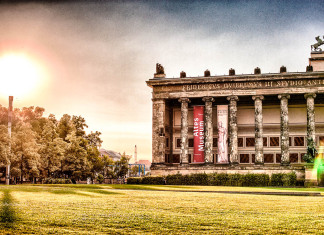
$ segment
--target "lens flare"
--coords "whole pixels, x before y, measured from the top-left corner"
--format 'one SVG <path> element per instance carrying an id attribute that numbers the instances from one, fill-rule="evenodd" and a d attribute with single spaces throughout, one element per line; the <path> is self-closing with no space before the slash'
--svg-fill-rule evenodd
<path id="1" fill-rule="evenodd" d="M 7 96 L 11 95 L 13 96 L 24 97 L 39 85 L 41 81 L 41 71 L 40 66 L 33 61 L 24 54 L 7 54 L 0 57 L 0 95 Z"/>

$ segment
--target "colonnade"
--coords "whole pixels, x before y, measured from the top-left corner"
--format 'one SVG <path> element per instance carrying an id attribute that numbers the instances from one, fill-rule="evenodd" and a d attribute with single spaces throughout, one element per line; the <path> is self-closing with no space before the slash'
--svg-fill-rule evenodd
<path id="1" fill-rule="evenodd" d="M 165 134 L 164 125 L 165 99 L 153 99 L 153 164 L 164 163 L 165 155 Z M 279 94 L 278 97 L 280 101 L 280 134 L 281 156 L 281 165 L 290 165 L 289 154 L 289 129 L 288 125 L 289 121 L 288 108 L 288 101 L 290 98 L 290 94 Z M 240 98 L 234 95 L 227 97 L 229 104 L 229 163 L 235 165 L 239 163 L 238 150 L 238 138 L 237 115 L 237 102 Z M 263 125 L 262 102 L 264 100 L 264 96 L 260 95 L 251 96 L 254 101 L 255 111 L 255 164 L 264 165 L 263 146 Z M 213 156 L 212 152 L 213 144 L 213 133 L 212 110 L 214 99 L 213 97 L 202 97 L 202 100 L 205 104 L 204 114 L 205 118 L 204 135 L 205 133 L 205 163 L 213 163 Z M 190 100 L 189 98 L 181 98 L 178 100 L 181 104 L 181 146 L 180 163 L 185 165 L 189 163 L 188 158 L 189 149 L 188 144 L 188 111 Z M 313 138 L 315 141 L 315 121 L 314 100 L 317 94 L 311 93 L 304 94 L 306 100 L 307 108 L 307 138 Z"/>

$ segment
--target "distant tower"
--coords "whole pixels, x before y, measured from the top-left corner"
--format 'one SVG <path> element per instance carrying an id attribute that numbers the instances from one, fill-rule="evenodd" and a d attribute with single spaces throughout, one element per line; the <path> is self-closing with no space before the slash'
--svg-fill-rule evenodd
<path id="1" fill-rule="evenodd" d="M 134 152 L 135 163 L 137 163 L 137 146 L 135 144 L 135 154 Z"/>

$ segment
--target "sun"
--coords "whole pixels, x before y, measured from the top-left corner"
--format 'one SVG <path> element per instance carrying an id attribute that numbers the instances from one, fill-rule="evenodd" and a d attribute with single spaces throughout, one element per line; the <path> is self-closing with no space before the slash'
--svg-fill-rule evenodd
<path id="1" fill-rule="evenodd" d="M 0 57 L 0 94 L 3 96 L 14 96 L 23 97 L 32 92 L 39 84 L 41 80 L 41 70 L 38 64 L 24 54 L 6 54 Z"/>

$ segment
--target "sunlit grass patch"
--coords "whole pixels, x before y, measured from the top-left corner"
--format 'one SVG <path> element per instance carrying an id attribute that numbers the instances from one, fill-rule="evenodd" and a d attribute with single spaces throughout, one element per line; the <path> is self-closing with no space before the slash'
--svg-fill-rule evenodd
<path id="1" fill-rule="evenodd" d="M 161 190 L 164 188 L 160 186 L 150 185 L 135 185 L 121 184 L 117 184 L 115 185 L 109 185 L 110 188 L 117 189 L 124 189 L 141 190 Z"/>
<path id="2" fill-rule="evenodd" d="M 314 197 L 279 196 L 263 195 L 248 195 L 213 193 L 189 192 L 193 189 L 186 186 L 180 186 L 184 191 L 169 191 L 165 189 L 177 189 L 167 186 L 161 186 L 162 191 L 154 190 L 149 191 L 145 190 L 125 190 L 130 187 L 117 187 L 121 190 L 114 190 L 114 185 L 100 185 L 101 189 L 97 189 L 89 187 L 57 187 L 39 186 L 0 186 L 0 190 L 9 188 L 15 204 L 16 212 L 19 216 L 19 220 L 15 221 L 15 227 L 0 227 L 0 234 L 10 233 L 15 234 L 25 233 L 30 234 L 144 234 L 231 234 L 265 234 L 284 233 L 296 234 L 323 233 L 324 204 L 322 198 Z M 195 186 L 194 190 L 217 190 L 217 187 Z M 38 188 L 38 191 L 31 191 L 27 188 Z M 62 193 L 52 193 L 61 189 Z M 228 191 L 232 188 L 225 187 Z M 146 188 L 140 185 L 141 189 Z"/>

